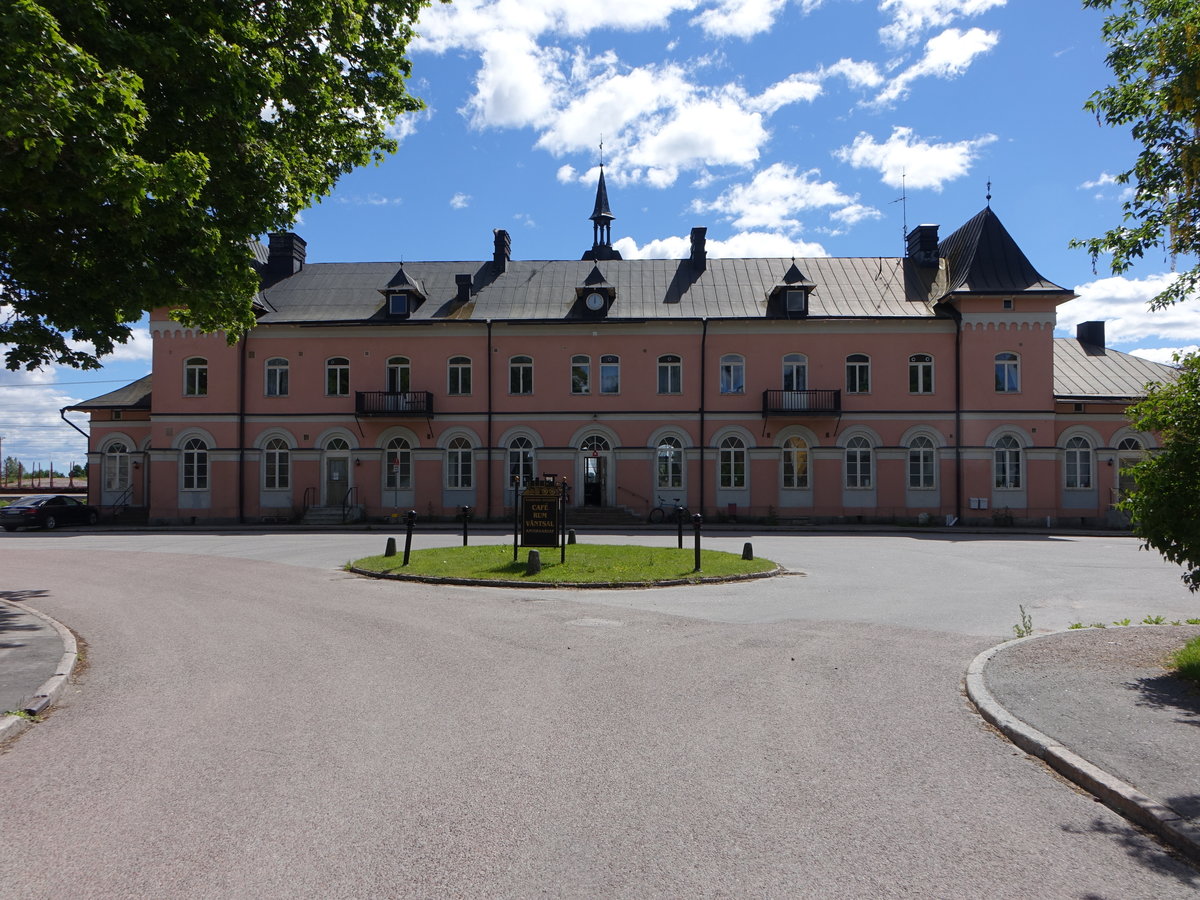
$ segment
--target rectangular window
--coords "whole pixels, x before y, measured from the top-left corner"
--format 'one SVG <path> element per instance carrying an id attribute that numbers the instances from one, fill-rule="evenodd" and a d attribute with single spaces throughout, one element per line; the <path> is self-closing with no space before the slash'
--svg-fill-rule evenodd
<path id="1" fill-rule="evenodd" d="M 470 395 L 472 390 L 471 379 L 471 362 L 469 358 L 463 357 L 454 357 L 449 360 L 448 369 L 448 394 L 454 396 L 461 396 Z"/>
<path id="2" fill-rule="evenodd" d="M 197 357 L 188 359 L 185 364 L 184 396 L 207 396 L 207 378 L 208 368 L 206 359 Z"/>
<path id="3" fill-rule="evenodd" d="M 909 364 L 909 392 L 916 394 L 933 393 L 933 358 L 927 354 L 917 354 L 910 357 Z"/>
<path id="4" fill-rule="evenodd" d="M 676 355 L 665 355 L 658 358 L 658 394 L 679 394 L 682 390 L 682 369 L 681 358 Z"/>
<path id="5" fill-rule="evenodd" d="M 522 395 L 531 394 L 533 390 L 533 362 L 531 357 L 525 356 L 515 356 L 510 361 L 510 373 L 509 394 Z"/>
<path id="6" fill-rule="evenodd" d="M 744 359 L 737 355 L 726 355 L 721 358 L 720 365 L 720 394 L 742 394 L 745 390 L 745 368 Z"/>
<path id="7" fill-rule="evenodd" d="M 287 396 L 289 391 L 289 372 L 287 359 L 275 358 L 267 361 L 266 366 L 266 374 L 265 395 L 271 397 L 278 397 Z"/>
<path id="8" fill-rule="evenodd" d="M 330 396 L 349 396 L 349 360 L 345 358 L 331 358 L 326 365 L 326 393 Z"/>
<path id="9" fill-rule="evenodd" d="M 1000 353 L 995 358 L 995 392 L 1020 392 L 1019 357 L 1013 353 Z"/>
<path id="10" fill-rule="evenodd" d="M 571 393 L 576 394 L 588 394 L 590 390 L 590 357 L 583 355 L 572 356 L 571 375 Z"/>
<path id="11" fill-rule="evenodd" d="M 855 354 L 847 357 L 846 368 L 846 393 L 870 393 L 870 362 L 868 357 L 862 354 Z"/>
<path id="12" fill-rule="evenodd" d="M 600 393 L 605 394 L 616 394 L 620 392 L 620 372 L 619 357 L 612 355 L 605 355 L 600 357 Z"/>

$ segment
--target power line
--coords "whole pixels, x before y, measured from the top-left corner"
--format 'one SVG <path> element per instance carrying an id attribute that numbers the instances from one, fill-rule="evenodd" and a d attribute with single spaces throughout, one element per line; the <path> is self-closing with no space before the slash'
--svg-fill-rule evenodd
<path id="1" fill-rule="evenodd" d="M 87 381 L 63 381 L 32 383 L 0 383 L 0 388 L 21 388 L 66 385 L 100 384 L 124 382 L 129 382 L 128 378 Z"/>

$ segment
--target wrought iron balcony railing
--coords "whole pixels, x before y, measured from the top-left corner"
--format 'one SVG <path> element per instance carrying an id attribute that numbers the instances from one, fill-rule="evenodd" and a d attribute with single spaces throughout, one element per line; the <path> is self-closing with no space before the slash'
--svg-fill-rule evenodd
<path id="1" fill-rule="evenodd" d="M 361 391 L 356 393 L 356 414 L 364 416 L 400 417 L 411 416 L 427 417 L 433 415 L 433 393 L 421 391 L 410 392 Z"/>
<path id="2" fill-rule="evenodd" d="M 841 410 L 840 401 L 841 390 L 767 390 L 763 392 L 762 410 L 763 416 L 813 416 L 839 414 Z"/>

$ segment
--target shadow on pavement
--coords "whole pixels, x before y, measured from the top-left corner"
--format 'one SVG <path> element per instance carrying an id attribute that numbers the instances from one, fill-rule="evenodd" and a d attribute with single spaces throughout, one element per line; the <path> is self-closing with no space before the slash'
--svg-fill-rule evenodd
<path id="1" fill-rule="evenodd" d="M 1094 834 L 1107 836 L 1120 846 L 1129 857 L 1143 867 L 1174 878 L 1181 884 L 1191 887 L 1200 888 L 1200 873 L 1185 860 L 1166 849 L 1138 828 L 1128 823 L 1118 823 L 1102 819 L 1095 819 L 1089 831 Z M 1074 826 L 1063 826 L 1064 833 L 1081 834 L 1082 830 Z M 1099 900 L 1107 895 L 1085 895 L 1089 900 Z"/>
<path id="2" fill-rule="evenodd" d="M 1141 678 L 1126 684 L 1129 689 L 1137 691 L 1142 695 L 1136 701 L 1137 705 L 1156 709 L 1175 710 L 1180 713 L 1180 717 L 1175 719 L 1176 723 L 1200 726 L 1200 689 L 1185 679 L 1170 673 Z"/>

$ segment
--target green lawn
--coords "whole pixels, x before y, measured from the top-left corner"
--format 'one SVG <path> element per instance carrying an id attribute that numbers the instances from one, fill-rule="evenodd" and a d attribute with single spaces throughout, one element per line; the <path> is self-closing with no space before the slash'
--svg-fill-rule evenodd
<path id="1" fill-rule="evenodd" d="M 1174 653 L 1171 660 L 1177 674 L 1200 685 L 1200 636 L 1188 642 L 1185 646 Z"/>
<path id="2" fill-rule="evenodd" d="M 652 582 L 734 576 L 773 571 L 778 565 L 767 559 L 742 560 L 740 554 L 702 550 L 700 572 L 694 572 L 694 550 L 658 547 L 578 544 L 567 546 L 566 563 L 560 563 L 560 549 L 541 548 L 542 572 L 531 576 L 525 574 L 529 550 L 522 547 L 514 564 L 512 544 L 438 548 L 412 551 L 408 567 L 402 567 L 402 551 L 393 557 L 373 556 L 354 561 L 351 565 L 370 572 L 488 580 L 510 580 L 516 583 L 607 583 Z"/>

